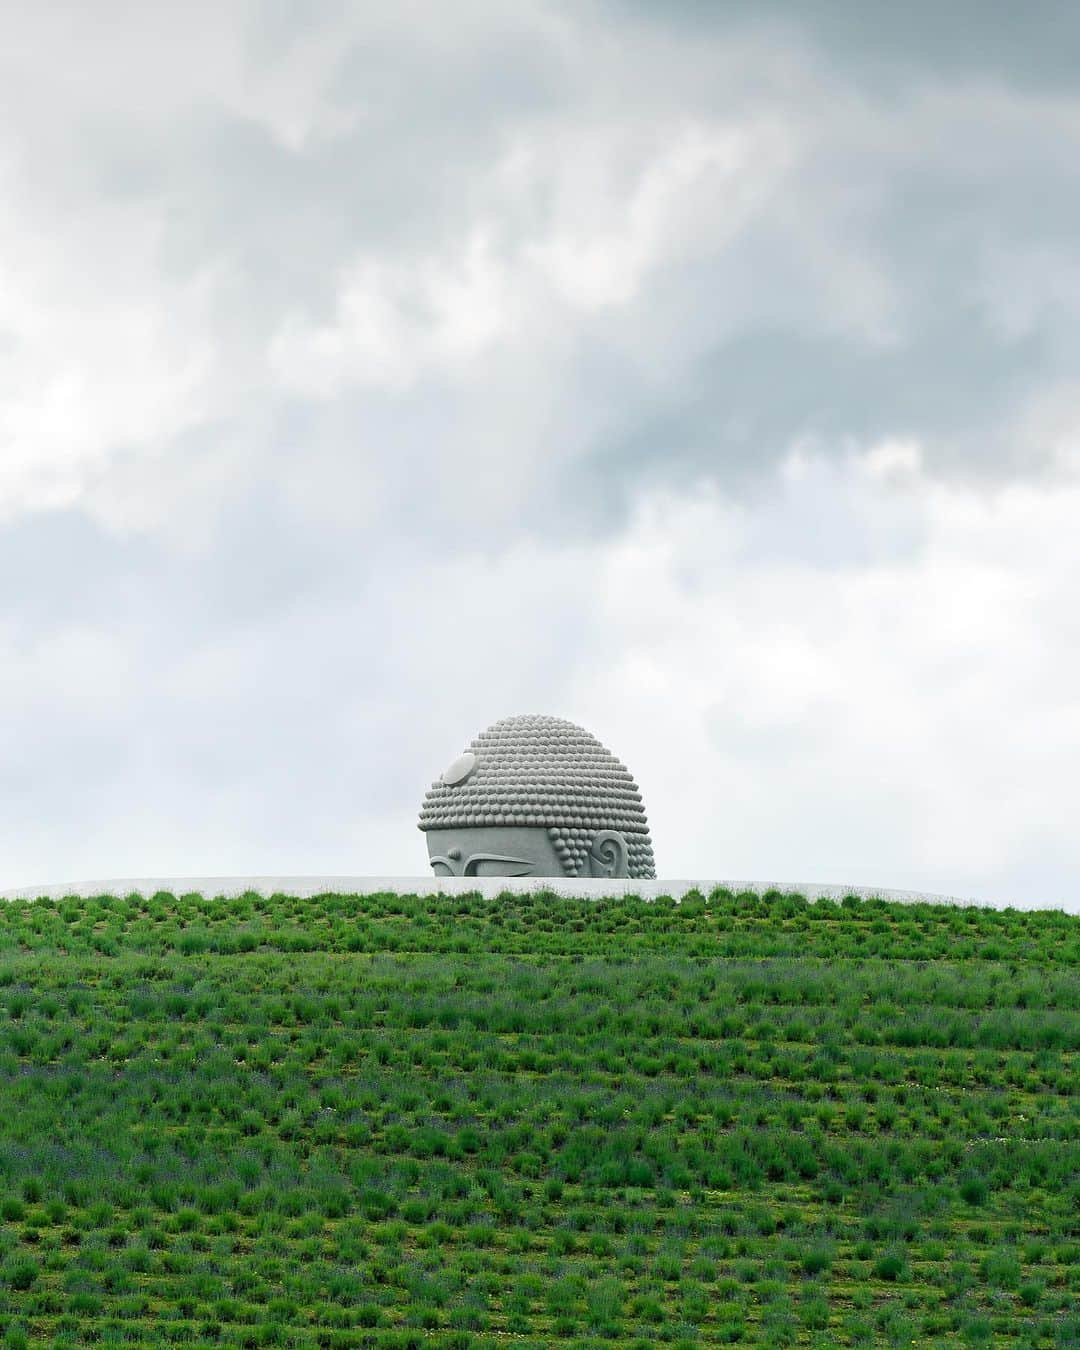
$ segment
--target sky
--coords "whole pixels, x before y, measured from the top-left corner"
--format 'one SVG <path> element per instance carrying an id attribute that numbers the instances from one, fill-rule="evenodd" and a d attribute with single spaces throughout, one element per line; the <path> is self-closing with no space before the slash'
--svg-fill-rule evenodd
<path id="1" fill-rule="evenodd" d="M 1080 178 L 1079 9 L 976 1 L 949 5 L 600 0 L 349 3 L 13 4 L 9 3 L 0 62 L 0 888 L 96 877 L 253 874 L 427 874 L 426 847 L 415 822 L 425 788 L 486 724 L 513 713 L 549 713 L 583 724 L 624 761 L 641 785 L 661 877 L 753 877 L 911 889 L 1021 903 L 1075 903 L 1080 885 Z"/>

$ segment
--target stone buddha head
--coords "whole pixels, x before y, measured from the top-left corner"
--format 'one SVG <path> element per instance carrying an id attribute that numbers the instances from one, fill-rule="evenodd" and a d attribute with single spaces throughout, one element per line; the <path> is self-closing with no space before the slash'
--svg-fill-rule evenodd
<path id="1" fill-rule="evenodd" d="M 652 846 L 640 792 L 628 771 L 595 737 L 573 723 L 554 717 L 526 715 L 500 720 L 481 733 L 429 788 L 420 813 L 419 828 L 426 833 L 430 862 L 436 876 L 549 876 L 629 878 L 655 878 Z"/>

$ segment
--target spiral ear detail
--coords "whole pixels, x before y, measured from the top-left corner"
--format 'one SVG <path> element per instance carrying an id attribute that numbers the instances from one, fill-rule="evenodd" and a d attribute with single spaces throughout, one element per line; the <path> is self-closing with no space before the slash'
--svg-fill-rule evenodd
<path id="1" fill-rule="evenodd" d="M 620 832 L 612 830 L 603 830 L 596 833 L 592 838 L 589 856 L 592 875 L 613 878 L 624 878 L 628 876 L 628 846 L 625 838 Z"/>

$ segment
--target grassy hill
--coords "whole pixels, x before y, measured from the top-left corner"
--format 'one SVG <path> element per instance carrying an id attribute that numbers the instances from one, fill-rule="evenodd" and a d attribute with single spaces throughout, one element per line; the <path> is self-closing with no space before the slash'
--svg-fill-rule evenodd
<path id="1" fill-rule="evenodd" d="M 721 893 L 683 903 L 514 897 L 103 897 L 0 905 L 0 1346 L 177 1345 L 348 1347 L 547 1345 L 1077 1345 L 1076 1071 L 1079 920 L 1064 915 Z"/>

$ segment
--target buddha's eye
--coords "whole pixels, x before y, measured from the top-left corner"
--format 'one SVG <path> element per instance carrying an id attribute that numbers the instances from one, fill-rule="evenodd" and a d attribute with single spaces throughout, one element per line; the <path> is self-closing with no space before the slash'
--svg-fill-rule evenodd
<path id="1" fill-rule="evenodd" d="M 526 875 L 532 872 L 534 864 L 532 860 L 499 855 L 476 854 L 470 857 L 464 869 L 464 875 L 479 877 L 508 876 L 513 877 Z"/>
<path id="2" fill-rule="evenodd" d="M 449 877 L 454 875 L 452 868 L 443 860 L 434 859 L 431 863 L 434 875 L 442 877 L 443 876 Z"/>
<path id="3" fill-rule="evenodd" d="M 533 863 L 526 861 L 521 862 L 493 860 L 479 861 L 471 874 L 478 877 L 493 876 L 505 876 L 512 877 L 526 875 L 532 871 Z"/>

